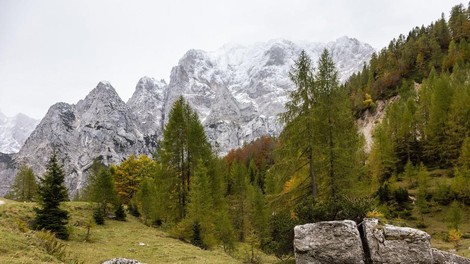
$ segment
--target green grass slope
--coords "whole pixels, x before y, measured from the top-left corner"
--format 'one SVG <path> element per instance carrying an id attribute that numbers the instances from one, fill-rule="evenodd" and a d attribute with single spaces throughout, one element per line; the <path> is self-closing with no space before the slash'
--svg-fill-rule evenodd
<path id="1" fill-rule="evenodd" d="M 227 254 L 221 249 L 211 250 L 203 250 L 182 241 L 169 237 L 165 232 L 144 225 L 137 219 L 131 216 L 124 222 L 112 220 L 107 220 L 104 226 L 91 225 L 89 242 L 85 241 L 87 230 L 87 223 L 90 223 L 90 217 L 93 209 L 91 204 L 80 202 L 65 203 L 64 207 L 72 214 L 69 221 L 70 241 L 60 242 L 65 244 L 66 258 L 64 262 L 73 263 L 100 263 L 105 260 L 117 257 L 136 259 L 144 263 L 241 263 L 242 261 Z M 1 199 L 7 203 L 0 205 L 0 263 L 62 263 L 60 260 L 48 253 L 35 233 L 27 228 L 34 216 L 33 209 L 36 203 L 22 203 Z M 263 263 L 275 263 L 275 257 L 263 256 Z M 244 254 L 240 252 L 231 253 L 237 257 Z"/>

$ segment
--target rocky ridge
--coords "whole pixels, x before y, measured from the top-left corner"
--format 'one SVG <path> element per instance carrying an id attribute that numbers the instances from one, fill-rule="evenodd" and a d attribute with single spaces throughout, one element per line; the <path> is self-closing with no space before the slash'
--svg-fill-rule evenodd
<path id="1" fill-rule="evenodd" d="M 295 88 L 287 74 L 302 48 L 308 53 L 314 63 L 324 48 L 329 49 L 338 67 L 341 80 L 345 80 L 351 74 L 361 69 L 363 64 L 367 62 L 374 51 L 372 47 L 355 39 L 344 37 L 329 43 L 296 43 L 285 40 L 274 40 L 247 47 L 236 45 L 227 45 L 214 52 L 191 50 L 186 53 L 172 70 L 169 84 L 149 77 L 141 77 L 132 96 L 125 104 L 107 81 L 100 82 L 84 99 L 75 104 L 59 103 L 52 106 L 18 153 L 10 158 L 8 170 L 0 168 L 0 196 L 7 192 L 15 175 L 14 168 L 23 162 L 33 167 L 37 175 L 43 175 L 49 154 L 54 146 L 58 151 L 66 172 L 66 184 L 72 196 L 86 184 L 87 171 L 95 158 L 101 158 L 105 164 L 118 163 L 131 154 L 148 154 L 156 149 L 155 143 L 160 137 L 173 102 L 182 95 L 196 111 L 205 128 L 209 140 L 218 154 L 223 155 L 233 148 L 238 147 L 263 135 L 278 135 L 282 129 L 282 125 L 278 122 L 277 114 L 284 111 L 284 105 L 288 99 L 288 93 Z"/>
<path id="2" fill-rule="evenodd" d="M 106 164 L 118 163 L 131 154 L 148 154 L 148 148 L 144 143 L 144 136 L 135 123 L 128 106 L 122 101 L 112 86 L 108 82 L 102 81 L 85 98 L 76 104 L 58 103 L 52 106 L 34 131 L 27 140 L 15 158 L 16 163 L 24 162 L 32 167 L 35 172 L 40 175 L 45 171 L 45 166 L 52 148 L 56 148 L 66 173 L 66 185 L 69 189 L 71 195 L 84 186 L 87 176 L 87 171 L 95 158 L 99 158 Z M 11 182 L 12 178 L 6 179 Z"/>

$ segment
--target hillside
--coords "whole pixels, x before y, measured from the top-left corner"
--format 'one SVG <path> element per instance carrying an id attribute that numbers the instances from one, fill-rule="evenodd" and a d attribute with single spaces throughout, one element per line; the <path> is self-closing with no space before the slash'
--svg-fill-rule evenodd
<path id="1" fill-rule="evenodd" d="M 85 242 L 86 232 L 85 224 L 91 217 L 93 204 L 81 202 L 68 202 L 63 207 L 70 211 L 71 217 L 68 227 L 71 232 L 71 240 L 62 242 L 66 246 L 67 258 L 67 264 L 75 259 L 79 263 L 100 263 L 105 260 L 120 257 L 139 260 L 143 263 L 222 263 L 240 263 L 245 253 L 242 246 L 238 252 L 232 252 L 233 257 L 226 253 L 222 249 L 210 250 L 204 250 L 173 238 L 163 231 L 144 225 L 138 219 L 131 216 L 124 222 L 111 220 L 107 220 L 104 226 L 92 226 L 91 231 L 90 242 Z M 32 210 L 36 203 L 20 203 L 8 200 L 1 199 L 7 203 L 0 206 L 0 263 L 62 263 L 61 261 L 47 253 L 39 238 L 35 236 L 35 232 L 28 229 L 27 225 L 34 215 Z M 276 261 L 274 257 L 263 256 L 264 263 L 272 263 Z"/>

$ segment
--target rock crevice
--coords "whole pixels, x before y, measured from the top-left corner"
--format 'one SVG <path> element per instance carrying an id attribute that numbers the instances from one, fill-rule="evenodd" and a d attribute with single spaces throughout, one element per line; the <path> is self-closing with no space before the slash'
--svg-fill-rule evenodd
<path id="1" fill-rule="evenodd" d="M 358 225 L 350 220 L 321 222 L 297 226 L 294 230 L 295 235 L 294 244 L 296 263 L 301 264 L 314 264 L 318 263 L 327 264 L 347 263 L 354 264 L 394 264 L 405 263 L 428 264 L 470 264 L 470 260 L 450 253 L 431 248 L 430 235 L 423 231 L 414 228 L 400 227 L 379 223 L 378 219 L 365 219 Z"/>

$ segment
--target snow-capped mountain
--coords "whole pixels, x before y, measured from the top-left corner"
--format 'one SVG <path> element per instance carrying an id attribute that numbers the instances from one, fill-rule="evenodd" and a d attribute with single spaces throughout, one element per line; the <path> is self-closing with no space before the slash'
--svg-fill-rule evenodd
<path id="1" fill-rule="evenodd" d="M 54 147 L 58 150 L 66 172 L 66 183 L 72 195 L 86 184 L 87 171 L 95 158 L 99 157 L 106 163 L 118 163 L 124 158 L 132 154 L 147 154 L 155 150 L 155 142 L 161 136 L 163 128 L 173 103 L 181 94 L 196 111 L 205 128 L 209 140 L 220 156 L 232 149 L 266 134 L 277 135 L 282 131 L 282 124 L 278 123 L 277 115 L 284 111 L 284 105 L 288 99 L 288 93 L 295 88 L 288 76 L 289 71 L 297 58 L 301 50 L 305 50 L 315 63 L 324 48 L 329 49 L 337 66 L 342 81 L 361 68 L 370 58 L 374 50 L 370 45 L 362 43 L 355 39 L 344 37 L 333 42 L 327 43 L 292 42 L 285 40 L 276 40 L 255 44 L 251 46 L 227 45 L 215 51 L 189 50 L 172 70 L 169 83 L 148 77 L 141 78 L 138 82 L 133 96 L 125 104 L 110 84 L 104 81 L 99 83 L 86 98 L 74 105 L 59 103 L 53 105 L 18 153 L 13 158 L 6 156 L 0 160 L 0 195 L 5 194 L 14 179 L 12 164 L 28 163 L 39 176 L 44 172 L 48 157 Z M 9 162 L 2 167 L 2 159 Z"/>
<path id="2" fill-rule="evenodd" d="M 34 119 L 20 113 L 13 117 L 8 117 L 0 112 L 0 152 L 8 154 L 17 153 L 28 137 L 35 128 L 39 122 L 39 120 Z"/>
<path id="3" fill-rule="evenodd" d="M 268 42 L 258 43 L 252 46 L 226 45 L 217 51 L 207 52 L 200 50 L 190 50 L 180 60 L 177 66 L 172 69 L 165 102 L 165 114 L 169 112 L 173 101 L 182 94 L 196 110 L 206 129 L 207 134 L 212 144 L 221 155 L 230 150 L 265 134 L 277 135 L 283 129 L 276 116 L 284 110 L 284 106 L 288 99 L 288 93 L 295 88 L 289 78 L 288 73 L 301 50 L 305 50 L 315 63 L 325 47 L 329 50 L 337 66 L 341 81 L 345 81 L 351 74 L 360 70 L 364 63 L 368 62 L 374 50 L 370 45 L 362 43 L 355 39 L 343 37 L 333 42 L 326 43 L 294 42 L 286 40 L 273 40 Z"/>

